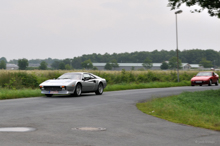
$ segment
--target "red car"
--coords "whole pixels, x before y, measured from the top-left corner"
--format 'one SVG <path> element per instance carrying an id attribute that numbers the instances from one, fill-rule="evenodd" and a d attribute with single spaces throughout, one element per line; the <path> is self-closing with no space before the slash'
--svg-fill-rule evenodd
<path id="1" fill-rule="evenodd" d="M 218 86 L 219 77 L 218 74 L 214 73 L 216 72 L 210 71 L 208 72 L 200 72 L 195 76 L 191 79 L 191 86 L 198 85 L 202 86 L 204 84 L 208 84 L 210 87 L 212 84 L 216 84 L 214 85 Z"/>

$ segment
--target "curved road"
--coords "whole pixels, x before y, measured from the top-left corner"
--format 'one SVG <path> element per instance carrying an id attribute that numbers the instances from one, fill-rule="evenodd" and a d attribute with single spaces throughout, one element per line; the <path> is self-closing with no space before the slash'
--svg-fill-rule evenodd
<path id="1" fill-rule="evenodd" d="M 211 89 L 219 89 L 219 86 L 196 86 L 194 87 L 155 88 L 153 89 L 127 90 L 126 91 L 106 92 L 101 96 L 97 96 L 92 93 L 84 95 L 80 97 L 69 97 L 63 96 L 30 98 L 24 99 L 4 100 L 0 101 L 0 128 L 7 127 L 31 127 L 36 128 L 36 131 L 28 132 L 0 132 L 0 145 L 3 146 L 194 146 L 203 145 L 220 146 L 219 132 L 185 125 L 177 124 L 145 114 L 138 110 L 135 105 L 139 101 L 149 99 L 153 97 L 159 97 L 178 94 L 184 91 L 197 91 Z M 90 127 L 99 128 L 97 127 L 107 128 L 103 131 L 86 131 L 92 128 L 86 128 L 85 131 L 76 129 L 83 127 Z"/>

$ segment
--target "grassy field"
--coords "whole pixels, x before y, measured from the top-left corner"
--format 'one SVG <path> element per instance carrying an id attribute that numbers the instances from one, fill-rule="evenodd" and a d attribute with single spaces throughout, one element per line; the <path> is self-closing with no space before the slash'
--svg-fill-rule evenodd
<path id="1" fill-rule="evenodd" d="M 173 87 L 176 86 L 186 86 L 190 85 L 190 82 L 181 82 L 177 83 L 165 82 L 153 82 L 149 83 L 138 83 L 140 84 L 134 83 L 126 83 L 110 85 L 107 86 L 104 91 L 114 91 L 123 90 L 136 89 L 153 88 Z M 0 100 L 3 99 L 12 99 L 19 98 L 34 97 L 45 96 L 40 93 L 40 89 L 30 89 L 32 88 L 26 89 L 27 88 L 21 89 L 9 89 L 1 88 L 0 91 Z"/>
<path id="2" fill-rule="evenodd" d="M 210 91 L 190 92 L 185 92 L 179 95 L 163 98 L 156 98 L 150 101 L 143 103 L 138 103 L 137 105 L 138 109 L 147 114 L 167 120 L 172 122 L 184 124 L 193 126 L 197 127 L 201 127 L 209 129 L 216 130 L 220 131 L 220 90 L 208 90 Z"/>
<path id="3" fill-rule="evenodd" d="M 48 79 L 52 79 L 57 78 L 64 73 L 69 72 L 77 72 L 81 71 L 86 72 L 90 72 L 95 74 L 107 80 L 108 85 L 120 84 L 124 83 L 128 83 L 128 84 L 132 83 L 141 84 L 139 83 L 161 82 L 177 82 L 177 76 L 176 71 L 155 71 L 151 70 L 145 71 L 124 71 L 126 70 L 118 71 L 104 71 L 82 70 L 52 70 L 54 71 L 48 70 L 44 71 L 40 70 L 17 71 L 7 70 L 0 70 L 0 88 L 14 89 L 33 88 L 31 89 L 38 88 L 39 84 Z M 190 81 L 191 78 L 199 72 L 197 71 L 180 71 L 180 76 L 179 74 L 180 81 Z"/>
<path id="4" fill-rule="evenodd" d="M 26 97 L 33 97 L 40 96 L 39 84 L 48 79 L 52 79 L 57 78 L 64 73 L 69 72 L 90 72 L 95 74 L 101 77 L 106 79 L 108 84 L 105 91 L 110 91 L 125 90 L 132 89 L 155 88 L 169 87 L 180 86 L 186 86 L 190 85 L 190 80 L 194 75 L 198 73 L 198 71 L 180 71 L 180 83 L 177 82 L 177 76 L 176 72 L 171 70 L 169 71 L 157 71 L 153 70 L 139 71 L 124 71 L 126 70 L 118 71 L 114 71 L 80 70 L 44 70 L 46 71 L 40 70 L 27 70 L 23 71 L 19 70 L 0 70 L 0 99 L 6 99 Z"/>
<path id="5" fill-rule="evenodd" d="M 33 97 L 42 96 L 41 92 L 40 94 L 40 89 L 21 89 L 17 90 L 7 89 L 2 89 L 1 87 L 0 92 L 0 100 L 7 99 L 11 99 L 22 98 Z"/>

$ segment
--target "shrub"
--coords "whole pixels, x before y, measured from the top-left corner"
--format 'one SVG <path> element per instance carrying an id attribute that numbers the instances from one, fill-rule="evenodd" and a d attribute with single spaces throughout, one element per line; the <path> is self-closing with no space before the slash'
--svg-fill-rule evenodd
<path id="1" fill-rule="evenodd" d="M 106 79 L 108 84 L 130 83 L 137 83 L 158 82 L 177 82 L 177 75 L 176 71 L 155 71 L 151 70 L 145 71 L 124 71 L 126 70 L 118 71 L 105 71 L 89 70 L 88 72 L 94 73 L 96 75 Z M 37 88 L 39 84 L 46 80 L 51 79 L 57 78 L 64 73 L 69 72 L 69 71 L 56 70 L 52 71 L 41 71 L 37 70 L 31 71 L 6 71 L 0 70 L 0 87 L 12 89 L 31 88 Z M 180 81 L 190 81 L 191 78 L 199 72 L 197 71 L 180 71 L 179 75 Z M 220 72 L 217 73 L 220 74 Z"/>

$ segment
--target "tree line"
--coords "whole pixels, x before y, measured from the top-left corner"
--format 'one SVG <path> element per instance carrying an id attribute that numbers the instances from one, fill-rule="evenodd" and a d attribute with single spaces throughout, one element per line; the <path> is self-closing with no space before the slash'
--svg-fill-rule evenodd
<path id="1" fill-rule="evenodd" d="M 24 64 L 26 70 L 27 68 L 28 70 L 28 64 L 40 64 L 40 67 L 37 69 L 48 69 L 48 65 L 49 66 L 53 69 L 84 69 L 82 68 L 89 69 L 95 69 L 97 68 L 93 68 L 92 63 L 106 63 L 108 67 L 109 68 L 113 68 L 117 67 L 117 63 L 145 63 L 148 58 L 148 62 L 157 63 L 167 63 L 164 61 L 169 61 L 174 57 L 176 57 L 176 52 L 175 50 L 171 50 L 169 51 L 165 50 L 157 51 L 159 50 L 155 50 L 151 52 L 145 51 L 137 52 L 126 53 L 128 52 L 122 53 L 115 53 L 111 54 L 107 53 L 103 54 L 104 55 L 94 53 L 92 54 L 84 55 L 72 58 L 67 58 L 62 60 L 58 59 L 54 59 L 50 58 L 46 59 L 36 59 L 28 60 L 24 58 L 22 59 L 14 60 L 16 59 L 11 60 L 8 62 L 7 61 L 5 57 L 0 58 L 0 67 L 1 69 L 4 63 L 9 63 L 13 63 L 18 65 L 19 67 L 19 64 Z M 220 52 L 210 49 L 206 50 L 196 49 L 192 49 L 190 50 L 186 50 L 180 51 L 179 49 L 179 60 L 182 62 L 192 64 L 200 64 L 204 66 L 205 67 L 215 67 L 220 66 Z M 20 69 L 24 69 L 24 68 L 20 67 L 18 68 Z"/>

